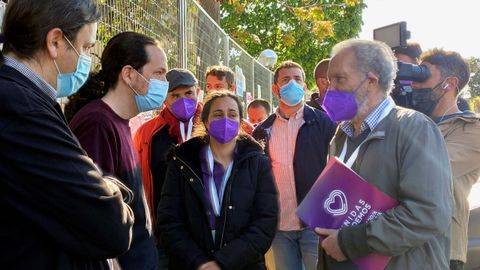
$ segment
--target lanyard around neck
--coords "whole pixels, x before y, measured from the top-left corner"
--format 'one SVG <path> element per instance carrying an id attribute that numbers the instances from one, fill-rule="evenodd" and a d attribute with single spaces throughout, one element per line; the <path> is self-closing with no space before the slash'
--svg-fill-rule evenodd
<path id="1" fill-rule="evenodd" d="M 388 115 L 393 108 L 394 104 L 392 100 L 388 100 L 388 103 L 389 102 L 387 106 L 382 112 L 375 125 L 371 127 L 371 130 L 369 134 L 366 138 L 353 152 L 350 156 L 346 162 L 345 158 L 347 150 L 347 144 L 348 138 L 346 138 L 341 152 L 339 156 L 339 159 L 343 161 L 346 165 L 347 167 L 351 168 L 358 156 L 360 148 L 367 140 L 374 128 Z M 388 99 L 390 99 L 389 96 Z"/>
<path id="2" fill-rule="evenodd" d="M 188 126 L 187 134 L 185 134 L 185 126 L 184 122 L 180 121 L 180 131 L 182 139 L 182 143 L 190 139 L 191 137 L 193 126 L 193 117 L 192 117 L 189 119 Z"/>
<path id="3" fill-rule="evenodd" d="M 210 199 L 214 212 L 216 216 L 220 216 L 220 211 L 223 197 L 225 190 L 226 185 L 231 173 L 233 165 L 233 160 L 231 161 L 224 174 L 222 179 L 221 188 L 221 192 L 218 194 L 214 179 L 214 161 L 213 154 L 209 145 L 207 151 L 207 156 L 209 175 L 209 179 L 208 184 Z"/>

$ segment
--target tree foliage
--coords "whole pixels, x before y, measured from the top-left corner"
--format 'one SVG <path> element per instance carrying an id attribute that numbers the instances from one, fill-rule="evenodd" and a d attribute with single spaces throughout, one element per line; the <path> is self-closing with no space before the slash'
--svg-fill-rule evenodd
<path id="1" fill-rule="evenodd" d="M 254 57 L 258 56 L 261 51 L 268 48 L 273 50 L 279 55 L 279 62 L 286 60 L 292 60 L 301 64 L 306 71 L 309 86 L 314 86 L 313 73 L 316 64 L 322 59 L 328 57 L 331 49 L 335 44 L 343 40 L 357 36 L 361 29 L 362 21 L 361 17 L 362 11 L 366 6 L 362 0 L 265 0 L 228 0 L 221 3 L 221 27 Z"/>
<path id="2" fill-rule="evenodd" d="M 480 58 L 471 57 L 468 62 L 469 62 L 471 75 L 468 85 L 469 85 L 469 90 L 472 98 L 473 97 L 480 96 Z"/>

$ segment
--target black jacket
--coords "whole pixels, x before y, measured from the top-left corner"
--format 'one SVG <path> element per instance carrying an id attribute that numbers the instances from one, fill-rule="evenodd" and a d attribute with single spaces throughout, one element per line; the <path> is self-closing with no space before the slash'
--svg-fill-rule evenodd
<path id="1" fill-rule="evenodd" d="M 227 184 L 223 200 L 221 215 L 217 220 L 215 244 L 212 237 L 207 208 L 207 201 L 204 196 L 204 187 L 201 168 L 200 150 L 207 143 L 199 138 L 194 138 L 175 148 L 170 160 L 158 210 L 158 231 L 169 256 L 169 268 L 177 270 L 188 269 L 195 269 L 202 264 L 214 259 L 222 269 L 232 270 L 237 269 L 265 269 L 264 254 L 270 246 L 276 231 L 278 210 L 277 194 L 273 179 L 270 162 L 263 152 L 260 145 L 249 137 L 243 137 L 237 141 L 237 150 L 234 160 L 232 172 Z"/>
<path id="2" fill-rule="evenodd" d="M 133 221 L 133 215 L 130 209 L 123 201 L 120 192 L 112 192 L 99 171 L 81 148 L 68 127 L 58 104 L 41 91 L 34 83 L 14 69 L 4 65 L 0 67 L 0 208 L 3 212 L 0 216 L 0 236 L 1 242 L 0 269 L 63 269 L 107 269 L 106 258 L 117 256 L 127 250 L 130 242 L 130 232 Z"/>
<path id="3" fill-rule="evenodd" d="M 333 136 L 336 129 L 336 124 L 331 121 L 326 114 L 305 104 L 304 109 L 304 123 L 300 129 L 297 136 L 293 163 L 295 180 L 297 202 L 300 204 L 326 165 L 329 143 Z M 276 114 L 272 114 L 260 125 L 253 131 L 253 137 L 257 140 L 265 144 L 265 152 L 268 153 L 271 128 L 277 116 Z"/>

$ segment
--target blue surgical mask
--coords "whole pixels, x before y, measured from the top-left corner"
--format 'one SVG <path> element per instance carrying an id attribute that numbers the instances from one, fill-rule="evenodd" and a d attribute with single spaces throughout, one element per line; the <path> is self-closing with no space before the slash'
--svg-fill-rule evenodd
<path id="1" fill-rule="evenodd" d="M 134 69 L 145 81 L 149 83 L 148 91 L 146 95 L 139 95 L 137 91 L 135 91 L 130 85 L 130 88 L 134 91 L 135 95 L 135 101 L 139 112 L 143 112 L 161 108 L 166 98 L 168 91 L 169 84 L 168 81 L 163 81 L 156 79 L 152 79 L 148 80 L 137 71 Z"/>
<path id="2" fill-rule="evenodd" d="M 294 80 L 291 80 L 290 82 L 280 88 L 280 97 L 283 102 L 287 105 L 292 107 L 298 105 L 303 100 L 304 96 L 304 92 L 303 87 Z"/>
<path id="3" fill-rule="evenodd" d="M 77 64 L 75 72 L 66 74 L 61 74 L 58 65 L 54 59 L 54 63 L 58 72 L 57 79 L 57 98 L 67 97 L 76 93 L 87 80 L 90 72 L 92 62 L 91 57 L 81 54 L 80 55 L 71 42 L 65 36 L 65 39 L 73 49 L 78 56 Z"/>

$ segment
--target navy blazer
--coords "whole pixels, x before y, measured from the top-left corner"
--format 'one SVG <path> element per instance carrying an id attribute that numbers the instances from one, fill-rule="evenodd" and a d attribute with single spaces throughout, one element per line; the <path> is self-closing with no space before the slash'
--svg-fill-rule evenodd
<path id="1" fill-rule="evenodd" d="M 3 212 L 0 216 L 2 247 L 0 254 L 0 264 L 2 269 L 65 269 L 88 270 L 109 269 L 106 259 L 120 255 L 128 249 L 133 218 L 130 208 L 123 202 L 121 191 L 108 187 L 106 179 L 82 149 L 68 127 L 58 103 L 43 92 L 29 79 L 13 68 L 2 64 L 0 72 L 0 208 Z"/>

